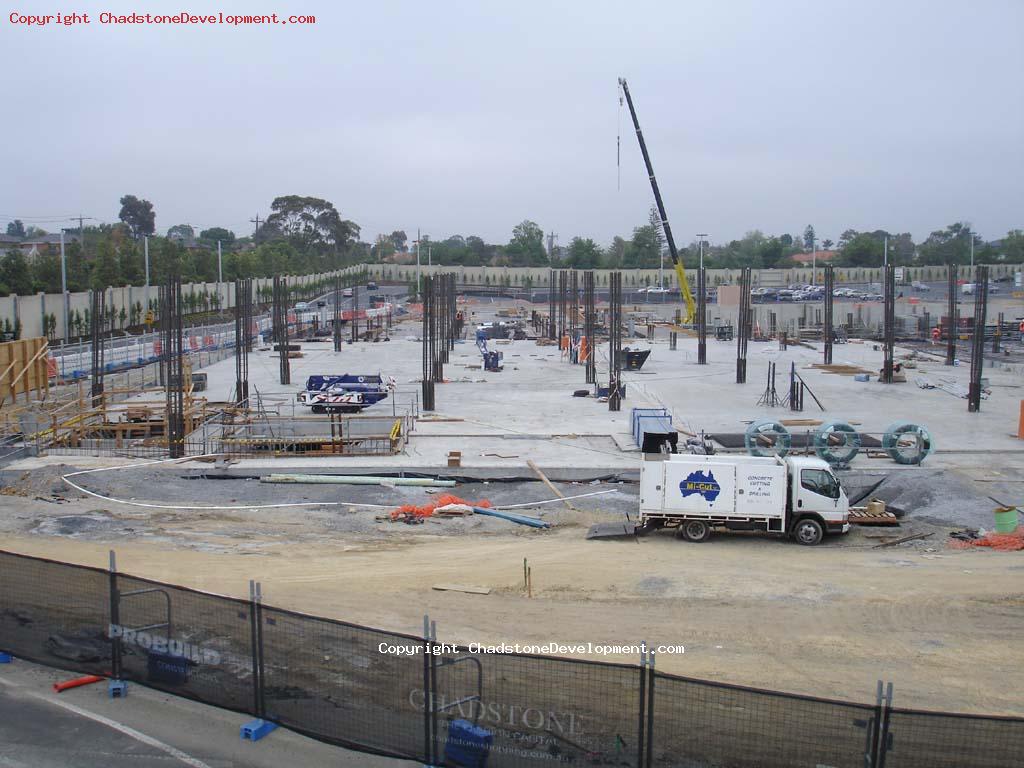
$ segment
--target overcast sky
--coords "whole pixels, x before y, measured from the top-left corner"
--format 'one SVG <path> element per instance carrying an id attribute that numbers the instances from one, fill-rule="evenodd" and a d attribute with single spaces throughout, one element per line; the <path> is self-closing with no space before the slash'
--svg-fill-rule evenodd
<path id="1" fill-rule="evenodd" d="M 141 12 L 316 14 L 313 26 L 101 26 L 99 10 L 128 13 L 136 3 L 82 4 L 94 19 L 90 26 L 27 28 L 0 18 L 0 62 L 5 73 L 0 223 L 17 216 L 55 232 L 62 224 L 40 220 L 76 214 L 115 221 L 120 196 L 129 192 L 154 202 L 159 233 L 180 222 L 250 232 L 252 216 L 265 216 L 275 195 L 323 196 L 363 227 L 363 240 L 401 227 L 413 238 L 417 227 L 437 239 L 458 233 L 506 243 L 515 224 L 529 217 L 565 244 L 575 234 L 604 243 L 645 221 L 652 197 L 627 110 L 618 106 L 616 77 L 627 77 L 679 245 L 706 231 L 718 243 L 754 230 L 797 233 L 812 222 L 821 238 L 837 239 L 844 228 L 910 231 L 916 239 L 961 218 L 990 240 L 1024 225 L 1024 43 L 1024 0 L 825 0 L 629 2 L 318 2 L 311 0 L 225 2 L 153 3 Z M 21 13 L 54 13 L 52 4 L 24 3 Z M 621 188 L 617 188 L 616 139 L 621 124 Z"/>

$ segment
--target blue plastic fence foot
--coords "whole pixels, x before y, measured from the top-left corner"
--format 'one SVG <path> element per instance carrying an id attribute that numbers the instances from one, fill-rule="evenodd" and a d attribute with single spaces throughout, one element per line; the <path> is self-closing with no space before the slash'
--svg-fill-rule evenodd
<path id="1" fill-rule="evenodd" d="M 121 680 L 110 679 L 108 683 L 108 694 L 110 698 L 123 698 L 127 697 L 128 691 L 128 682 Z"/>
<path id="2" fill-rule="evenodd" d="M 278 727 L 276 723 L 263 720 L 258 718 L 242 725 L 240 731 L 240 736 L 242 740 L 258 741 Z"/>
<path id="3" fill-rule="evenodd" d="M 0 652 L 0 663 L 11 663 L 12 659 L 11 655 L 5 652 Z"/>

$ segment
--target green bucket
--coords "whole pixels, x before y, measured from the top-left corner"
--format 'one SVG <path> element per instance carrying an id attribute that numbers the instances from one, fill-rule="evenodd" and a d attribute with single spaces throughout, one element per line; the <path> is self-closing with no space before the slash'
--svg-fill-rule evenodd
<path id="1" fill-rule="evenodd" d="M 1018 509 L 1015 507 L 1001 507 L 994 510 L 995 522 L 995 530 L 999 533 L 1012 533 L 1018 528 Z"/>

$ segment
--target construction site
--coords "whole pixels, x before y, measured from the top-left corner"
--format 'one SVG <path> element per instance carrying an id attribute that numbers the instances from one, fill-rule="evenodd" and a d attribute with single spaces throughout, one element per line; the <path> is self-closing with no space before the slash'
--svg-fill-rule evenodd
<path id="1" fill-rule="evenodd" d="M 806 302 L 764 301 L 770 276 L 746 268 L 711 283 L 707 269 L 684 270 L 625 81 L 621 80 L 667 242 L 675 290 L 624 290 L 624 271 L 554 269 L 526 288 L 471 284 L 446 267 L 416 268 L 415 280 L 389 280 L 382 265 L 339 271 L 327 291 L 311 296 L 280 275 L 268 295 L 244 279 L 231 284 L 226 310 L 198 325 L 187 314 L 179 275 L 160 285 L 153 329 L 139 336 L 111 331 L 104 290 L 91 293 L 89 341 L 51 348 L 44 337 L 0 343 L 0 565 L 0 661 L 15 657 L 88 675 L 71 685 L 103 682 L 114 699 L 136 684 L 257 718 L 241 726 L 242 740 L 257 741 L 278 726 L 355 750 L 434 766 L 528 766 L 543 761 L 577 765 L 660 766 L 1011 766 L 1024 754 L 1023 648 L 1024 573 L 1024 300 L 1020 267 L 942 267 L 944 280 L 913 295 L 908 275 L 886 262 L 859 299 L 844 298 L 833 266 L 812 267 Z"/>
<path id="2" fill-rule="evenodd" d="M 416 632 L 425 612 L 437 622 L 443 642 L 588 645 L 614 649 L 581 656 L 618 663 L 633 660 L 613 648 L 638 643 L 685 646 L 685 654 L 660 657 L 663 672 L 838 700 L 868 698 L 876 677 L 894 681 L 902 705 L 992 715 L 1023 715 L 1014 672 L 1023 661 L 1013 640 L 1021 625 L 1020 534 L 996 532 L 997 515 L 1016 508 L 1024 462 L 1020 335 L 989 323 L 993 311 L 1014 319 L 1024 313 L 1021 299 L 975 297 L 966 334 L 935 307 L 950 333 L 897 343 L 891 324 L 894 290 L 890 270 L 880 339 L 847 333 L 826 297 L 822 323 L 772 333 L 764 308 L 750 306 L 749 274 L 743 274 L 736 317 L 697 298 L 695 322 L 678 322 L 687 305 L 625 303 L 616 272 L 607 291 L 595 290 L 593 272 L 560 271 L 541 302 L 474 294 L 445 272 L 424 277 L 422 296 L 411 302 L 403 287 L 382 286 L 372 307 L 359 309 L 363 287 L 344 300 L 341 287 L 298 310 L 280 279 L 270 307 L 255 307 L 241 283 L 235 323 L 196 345 L 176 308 L 179 285 L 162 287 L 160 332 L 138 364 L 110 371 L 99 327 L 84 375 L 65 382 L 48 375 L 45 341 L 4 344 L 9 372 L 3 409 L 8 457 L 2 475 L 4 548 L 50 559 L 101 567 L 113 548 L 122 572 L 240 598 L 248 579 L 259 579 L 268 603 L 397 632 Z M 716 519 L 711 537 L 683 526 L 643 526 L 641 470 L 672 458 L 814 457 L 833 469 L 846 493 L 850 526 L 809 549 L 754 523 L 754 516 Z"/>

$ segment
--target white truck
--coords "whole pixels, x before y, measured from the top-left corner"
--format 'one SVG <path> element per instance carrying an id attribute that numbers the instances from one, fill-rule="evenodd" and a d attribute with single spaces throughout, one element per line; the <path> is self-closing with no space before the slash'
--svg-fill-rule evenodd
<path id="1" fill-rule="evenodd" d="M 712 528 L 749 531 L 762 531 L 790 537 L 801 545 L 819 544 L 826 533 L 846 533 L 849 529 L 849 504 L 845 491 L 827 462 L 816 458 L 792 457 L 781 458 L 769 457 L 669 454 L 663 460 L 651 458 L 642 462 L 640 483 L 640 520 L 635 532 L 645 533 L 658 528 L 677 528 L 679 536 L 689 541 L 702 542 L 709 538 Z"/>

